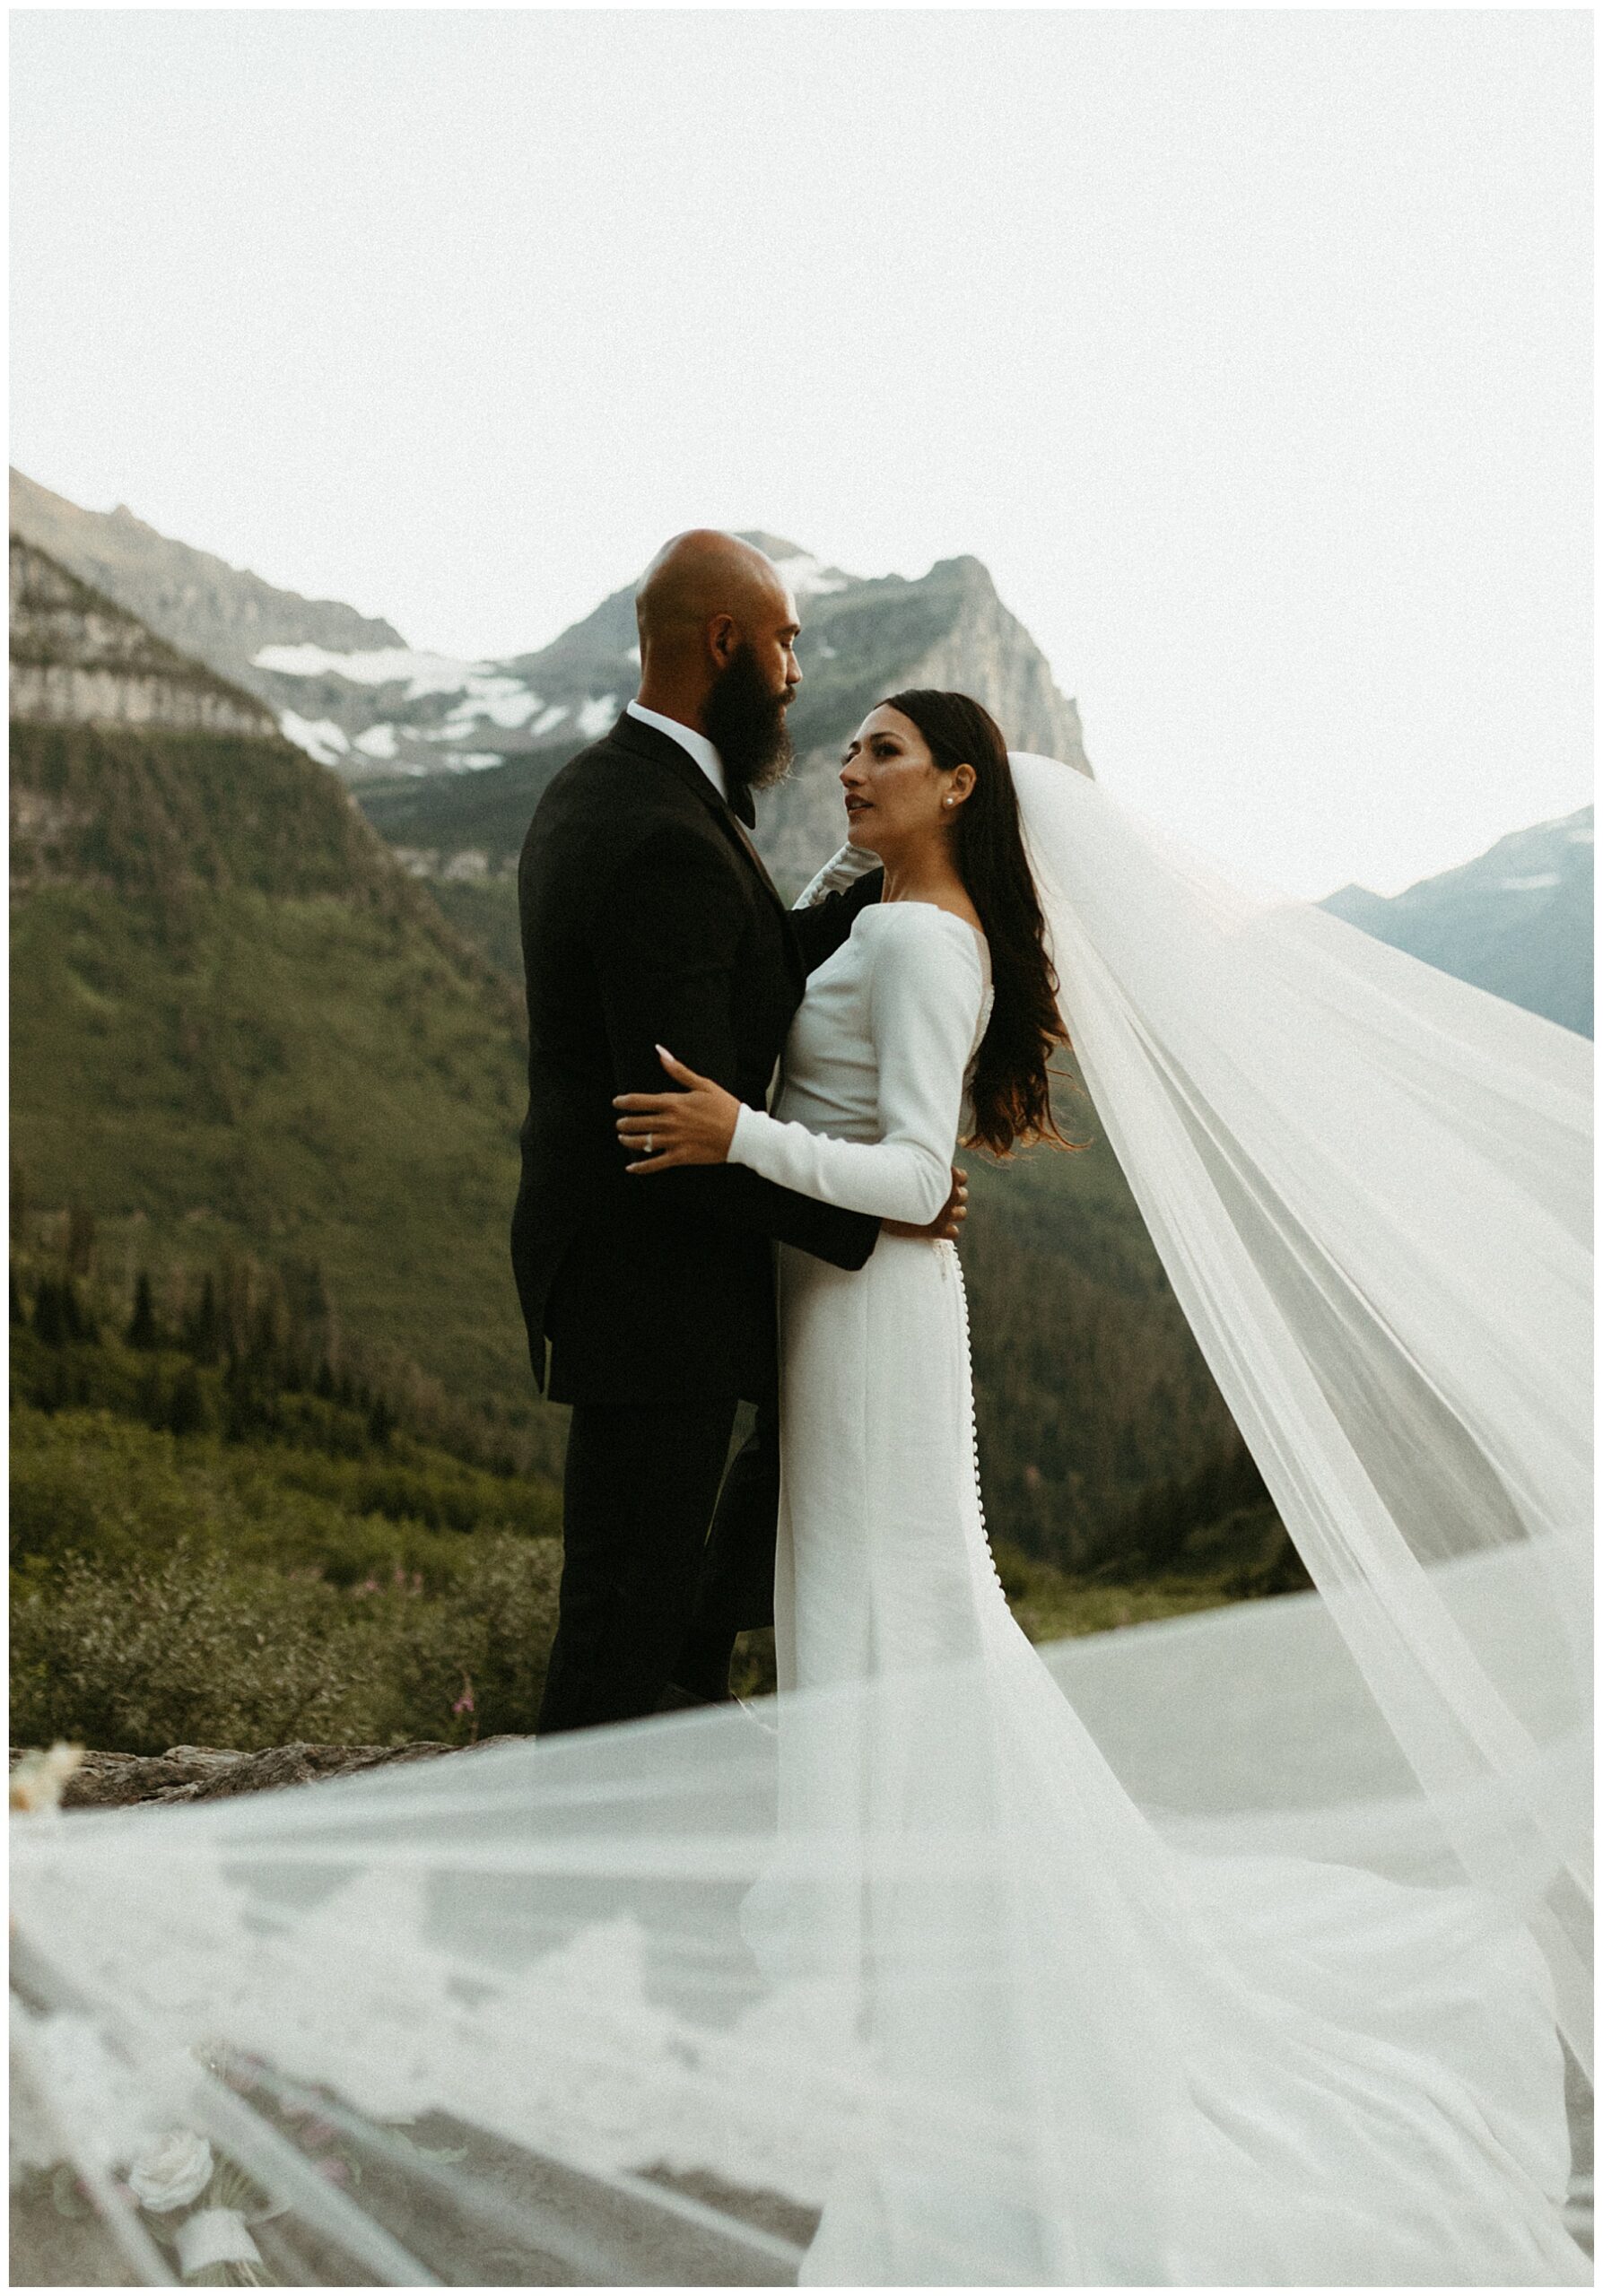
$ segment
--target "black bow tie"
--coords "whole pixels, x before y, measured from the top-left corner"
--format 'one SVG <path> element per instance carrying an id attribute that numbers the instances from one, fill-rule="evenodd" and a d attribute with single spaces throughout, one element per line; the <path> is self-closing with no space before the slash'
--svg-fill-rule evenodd
<path id="1" fill-rule="evenodd" d="M 733 801 L 728 804 L 736 837 L 747 854 L 761 880 L 777 903 L 782 908 L 786 906 L 750 833 L 750 826 L 754 824 L 755 810 L 749 789 L 743 789 L 738 793 L 742 812 Z"/>
<path id="2" fill-rule="evenodd" d="M 732 813 L 748 829 L 755 828 L 756 815 L 754 800 L 749 787 L 744 784 L 737 787 L 728 796 L 727 801 Z"/>

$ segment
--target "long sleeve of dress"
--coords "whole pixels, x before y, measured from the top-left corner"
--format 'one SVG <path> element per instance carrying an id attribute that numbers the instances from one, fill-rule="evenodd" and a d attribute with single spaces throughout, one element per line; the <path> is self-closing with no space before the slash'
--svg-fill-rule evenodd
<path id="1" fill-rule="evenodd" d="M 850 1209 L 920 1225 L 934 1220 L 949 1195 L 965 1075 L 986 987 L 979 937 L 965 921 L 928 904 L 909 901 L 865 909 L 855 930 L 873 934 L 870 1019 L 878 1075 L 879 1141 L 859 1142 L 833 1137 L 742 1106 L 728 1157 L 791 1190 Z"/>

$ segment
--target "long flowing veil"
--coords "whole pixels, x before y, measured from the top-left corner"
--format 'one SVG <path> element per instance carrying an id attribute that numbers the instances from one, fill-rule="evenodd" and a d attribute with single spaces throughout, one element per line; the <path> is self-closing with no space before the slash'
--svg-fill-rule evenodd
<path id="1" fill-rule="evenodd" d="M 1567 2042 L 1590 2066 L 1590 1320 L 1591 1046 L 1573 1033 L 1455 980 L 1304 902 L 1243 887 L 1048 759 L 1015 753 L 1010 762 L 1075 1046 L 1088 1089 L 1189 1321 L 1355 1669 L 1421 1793 L 1409 1857 L 1456 1859 L 1468 1877 L 1524 1906 L 1554 1970 Z"/>
<path id="2" fill-rule="evenodd" d="M 1055 1646 L 1039 1689 L 1085 1738 L 1084 1767 L 1065 1785 L 1046 1709 L 1039 1739 L 975 1761 L 995 1686 L 967 1666 L 498 1748 L 267 1796 L 13 1822 L 13 2170 L 22 2202 L 13 2274 L 51 2283 L 771 2284 L 796 2278 L 819 2217 L 864 2166 L 924 2214 L 949 2283 L 1176 2278 L 1175 2219 L 1208 2213 L 1212 2178 L 1170 2171 L 1164 2135 L 1211 2093 L 1221 2126 L 1272 2056 L 1288 2113 L 1314 2087 L 1441 2044 L 1440 2093 L 1486 2097 L 1498 2189 L 1563 2199 L 1551 2130 L 1555 2030 L 1586 2059 L 1590 1047 L 1307 906 L 1230 881 L 1055 761 L 1017 755 L 1013 766 L 1079 1069 L 1180 1300 L 1316 1588 Z M 893 1821 L 786 1829 L 785 1765 L 804 1746 L 849 1765 L 862 1747 L 893 1748 L 913 1784 Z M 1468 2281 L 1478 2236 L 1444 2221 L 1421 2239 Z M 1347 2215 L 1363 2193 L 1358 2151 L 1337 2180 Z M 1221 2180 L 1255 2139 L 1244 2120 L 1220 2152 Z M 1318 2205 L 1318 2162 L 1299 2166 L 1296 2207 Z"/>

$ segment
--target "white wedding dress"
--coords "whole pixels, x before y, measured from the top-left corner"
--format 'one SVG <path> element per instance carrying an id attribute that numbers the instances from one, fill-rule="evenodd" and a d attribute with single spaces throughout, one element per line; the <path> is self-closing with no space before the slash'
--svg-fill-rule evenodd
<path id="1" fill-rule="evenodd" d="M 978 1482 L 963 1280 L 954 1247 L 884 1235 L 860 1273 L 846 1273 L 788 1248 L 780 1249 L 781 1503 L 775 1608 L 783 1821 L 810 1839 L 834 1837 L 838 1880 L 768 1952 L 836 1974 L 859 1955 L 866 1979 L 851 2005 L 856 2030 L 891 2079 L 941 2083 L 954 2109 L 1032 2123 L 1035 2160 L 993 2180 L 969 2159 L 910 2175 L 862 2149 L 841 2172 L 800 2277 L 816 2284 L 928 2285 L 1006 2274 L 1025 2284 L 1582 2284 L 1590 2269 L 1559 2219 L 1570 2167 L 1562 2064 L 1546 1968 L 1517 1924 L 1488 1965 L 1485 1903 L 1306 1860 L 1192 1858 L 1166 1848 L 1131 1802 L 1009 1613 L 987 1546 Z M 910 901 L 861 910 L 846 944 L 813 974 L 789 1036 L 774 1112 L 742 1109 L 729 1155 L 775 1182 L 846 1207 L 914 1224 L 933 1219 L 946 1197 L 968 1070 L 992 1005 L 987 945 L 970 924 L 929 904 Z M 939 1952 L 926 1874 L 901 1892 L 880 1873 L 887 1834 L 955 1828 L 992 1850 L 990 1870 L 966 1874 L 950 1961 L 904 1998 L 879 1993 L 872 1972 Z M 802 1716 L 791 1747 L 784 1692 L 875 1680 L 895 1684 L 887 1705 Z M 1009 1941 L 1018 1996 L 961 1958 L 976 1935 Z M 934 1672 L 928 1700 L 906 1685 Z"/>
<path id="2" fill-rule="evenodd" d="M 953 1248 L 884 1236 L 858 1275 L 783 1254 L 784 1495 L 776 1606 L 782 1696 L 190 1806 L 18 1818 L 13 1824 L 13 2161 L 27 2284 L 216 2278 L 292 2284 L 1566 2285 L 1590 2276 L 1567 2224 L 1563 2038 L 1588 2056 L 1590 1047 L 1311 909 L 1235 884 L 1053 761 L 1015 758 L 1015 780 L 1080 1072 L 1189 1324 L 1316 1588 L 1032 1650 L 1011 1621 L 990 1563 L 980 1507 L 962 1272 Z M 773 1115 L 740 1118 L 738 1154 L 789 1184 L 915 1221 L 942 1201 L 987 993 L 987 951 L 966 923 L 916 903 L 870 909 L 808 986 Z"/>

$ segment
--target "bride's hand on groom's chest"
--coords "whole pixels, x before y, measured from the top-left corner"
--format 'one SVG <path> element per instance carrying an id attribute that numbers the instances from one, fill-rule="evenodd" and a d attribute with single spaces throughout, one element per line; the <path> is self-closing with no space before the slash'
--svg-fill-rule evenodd
<path id="1" fill-rule="evenodd" d="M 716 1164 L 727 1161 L 741 1106 L 737 1098 L 710 1079 L 697 1074 L 659 1044 L 656 1048 L 665 1070 L 680 1089 L 657 1093 L 635 1092 L 614 1096 L 619 1144 L 636 1160 L 626 1164 L 626 1172 L 644 1175 L 681 1165 Z"/>

